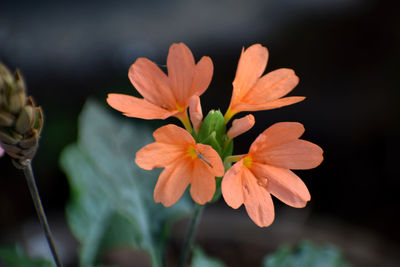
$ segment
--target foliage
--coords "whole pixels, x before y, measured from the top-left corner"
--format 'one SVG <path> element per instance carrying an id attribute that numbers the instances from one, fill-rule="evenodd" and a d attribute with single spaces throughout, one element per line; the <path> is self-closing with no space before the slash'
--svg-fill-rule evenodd
<path id="1" fill-rule="evenodd" d="M 97 258 L 102 251 L 118 246 L 128 246 L 148 251 L 153 266 L 161 266 L 164 244 L 168 236 L 168 229 L 172 221 L 184 216 L 190 211 L 191 203 L 187 197 L 172 207 L 166 208 L 153 202 L 153 190 L 159 171 L 142 171 L 134 162 L 135 152 L 148 143 L 152 141 L 152 130 L 146 125 L 135 120 L 124 121 L 116 119 L 98 104 L 92 101 L 88 101 L 80 115 L 78 141 L 64 150 L 61 157 L 61 166 L 67 174 L 71 190 L 71 199 L 67 207 L 67 220 L 74 235 L 80 242 L 80 265 L 85 267 L 92 266 L 97 262 Z"/>
<path id="2" fill-rule="evenodd" d="M 270 255 L 266 256 L 263 262 L 263 267 L 348 267 L 349 265 L 343 258 L 339 250 L 333 246 L 327 246 L 321 247 L 313 244 L 307 241 L 301 243 L 293 250 L 287 247 L 282 247 L 276 252 Z"/>
<path id="3" fill-rule="evenodd" d="M 26 255 L 20 247 L 16 246 L 14 247 L 0 247 L 0 266 L 24 267 L 51 267 L 55 266 L 54 264 L 47 260 L 41 259 L 32 259 Z"/>
<path id="4" fill-rule="evenodd" d="M 196 247 L 193 251 L 193 256 L 192 260 L 191 267 L 225 267 L 225 264 L 224 264 L 219 260 L 215 258 L 207 256 L 200 248 Z"/>

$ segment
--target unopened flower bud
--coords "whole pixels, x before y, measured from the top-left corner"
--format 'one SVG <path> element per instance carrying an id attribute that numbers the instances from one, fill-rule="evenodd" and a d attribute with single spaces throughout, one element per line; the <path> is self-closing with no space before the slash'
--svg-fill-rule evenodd
<path id="1" fill-rule="evenodd" d="M 25 82 L 19 70 L 17 69 L 15 72 L 15 82 L 16 86 L 15 89 L 21 91 L 25 92 Z"/>
<path id="2" fill-rule="evenodd" d="M 254 116 L 250 114 L 242 118 L 233 120 L 232 125 L 227 134 L 228 138 L 232 139 L 240 135 L 249 130 L 254 126 L 255 122 Z"/>
<path id="3" fill-rule="evenodd" d="M 33 126 L 33 130 L 34 128 L 39 134 L 43 126 L 44 122 L 43 112 L 41 108 L 42 107 L 35 107 L 35 114 L 36 116 L 35 121 Z"/>
<path id="4" fill-rule="evenodd" d="M 13 79 L 13 75 L 11 73 L 5 66 L 0 63 L 0 93 L 5 90 L 5 88 L 11 84 L 12 84 Z"/>
<path id="5" fill-rule="evenodd" d="M 190 100 L 189 109 L 190 119 L 192 123 L 195 130 L 195 132 L 199 132 L 199 130 L 201 126 L 203 117 L 201 105 L 199 96 L 195 95 L 193 96 L 192 96 Z"/>
<path id="6" fill-rule="evenodd" d="M 0 127 L 9 127 L 13 124 L 15 120 L 15 116 L 7 112 L 3 111 L 0 110 Z"/>
<path id="7" fill-rule="evenodd" d="M 35 121 L 35 111 L 32 106 L 25 106 L 21 111 L 16 121 L 16 125 L 15 128 L 19 133 L 23 134 L 29 131 L 32 127 Z"/>
<path id="8" fill-rule="evenodd" d="M 224 137 L 226 128 L 224 118 L 222 114 L 219 110 L 215 111 L 216 110 L 211 110 L 208 115 L 204 118 L 203 122 L 199 131 L 198 139 L 200 143 L 211 145 L 217 152 L 221 152 L 221 148 L 223 147 L 224 141 Z"/>
<path id="9" fill-rule="evenodd" d="M 222 113 L 218 110 L 216 111 L 212 109 L 204 119 L 201 126 L 199 133 L 199 141 L 207 139 L 210 136 L 212 132 L 216 131 L 216 138 L 222 140 L 225 133 L 226 126 L 225 125 L 224 119 Z"/>
<path id="10" fill-rule="evenodd" d="M 10 112 L 15 114 L 21 111 L 21 110 L 24 106 L 26 101 L 25 98 L 25 93 L 22 91 L 13 91 L 15 92 L 11 92 L 10 97 L 9 95 L 8 109 Z"/>
<path id="11" fill-rule="evenodd" d="M 25 160 L 31 160 L 36 152 L 38 145 L 39 136 L 43 125 L 43 116 L 41 108 L 36 106 L 31 97 L 27 97 L 25 91 L 25 84 L 23 78 L 17 70 L 13 77 L 4 65 L 0 64 L 0 146 L 7 154 L 13 158 L 16 166 L 21 166 Z"/>

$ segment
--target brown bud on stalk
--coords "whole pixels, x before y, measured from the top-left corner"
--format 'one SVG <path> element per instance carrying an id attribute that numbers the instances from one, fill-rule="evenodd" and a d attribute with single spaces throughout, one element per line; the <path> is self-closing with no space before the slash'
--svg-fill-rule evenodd
<path id="1" fill-rule="evenodd" d="M 35 106 L 32 98 L 26 96 L 25 84 L 23 78 L 17 69 L 13 76 L 8 69 L 4 65 L 0 63 L 0 146 L 5 150 L 7 154 L 13 158 L 17 166 L 21 166 L 28 160 L 32 160 L 37 150 L 38 146 L 39 137 L 43 124 L 43 119 L 42 108 Z"/>

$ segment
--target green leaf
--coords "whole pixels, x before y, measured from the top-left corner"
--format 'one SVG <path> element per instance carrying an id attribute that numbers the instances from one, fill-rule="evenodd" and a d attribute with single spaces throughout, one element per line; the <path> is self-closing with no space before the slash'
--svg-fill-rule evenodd
<path id="1" fill-rule="evenodd" d="M 196 247 L 193 251 L 193 256 L 192 260 L 191 267 L 225 267 L 225 264 L 219 260 L 215 258 L 207 256 L 200 248 Z"/>
<path id="2" fill-rule="evenodd" d="M 47 260 L 43 259 L 32 259 L 26 255 L 20 247 L 16 246 L 14 247 L 0 247 L 0 266 L 21 267 L 54 267 L 55 265 L 51 262 Z"/>
<path id="3" fill-rule="evenodd" d="M 191 201 L 185 197 L 171 208 L 167 208 L 153 202 L 153 192 L 159 171 L 146 171 L 139 168 L 134 161 L 135 153 L 147 143 L 153 142 L 151 129 L 146 125 L 136 120 L 124 121 L 116 119 L 109 114 L 98 104 L 92 101 L 87 102 L 79 119 L 79 127 L 78 142 L 66 148 L 61 155 L 61 165 L 68 177 L 71 190 L 71 199 L 67 207 L 67 219 L 73 234 L 81 242 L 80 255 L 80 265 L 85 267 L 94 266 L 97 258 L 102 251 L 118 246 L 127 246 L 148 251 L 153 266 L 161 266 L 164 244 L 167 237 L 170 224 L 175 220 L 187 215 L 191 208 Z"/>
<path id="4" fill-rule="evenodd" d="M 344 259 L 339 250 L 333 246 L 326 246 L 320 247 L 311 243 L 307 241 L 303 241 L 296 249 L 292 250 L 287 247 L 282 247 L 276 252 L 271 255 L 266 256 L 263 261 L 263 267 L 346 267 L 350 266 Z"/>

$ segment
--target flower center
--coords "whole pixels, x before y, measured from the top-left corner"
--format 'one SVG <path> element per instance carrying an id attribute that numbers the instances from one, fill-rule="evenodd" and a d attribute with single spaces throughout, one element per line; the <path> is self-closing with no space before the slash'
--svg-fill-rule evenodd
<path id="1" fill-rule="evenodd" d="M 180 104 L 176 104 L 176 109 L 180 112 L 182 112 L 186 109 L 184 107 L 179 105 Z"/>
<path id="2" fill-rule="evenodd" d="M 248 155 L 244 157 L 243 160 L 243 165 L 248 168 L 250 169 L 252 165 L 252 157 L 249 155 Z"/>
<path id="3" fill-rule="evenodd" d="M 197 152 L 196 147 L 195 147 L 192 145 L 190 145 L 187 150 L 187 155 L 193 159 L 197 158 L 198 156 Z"/>

